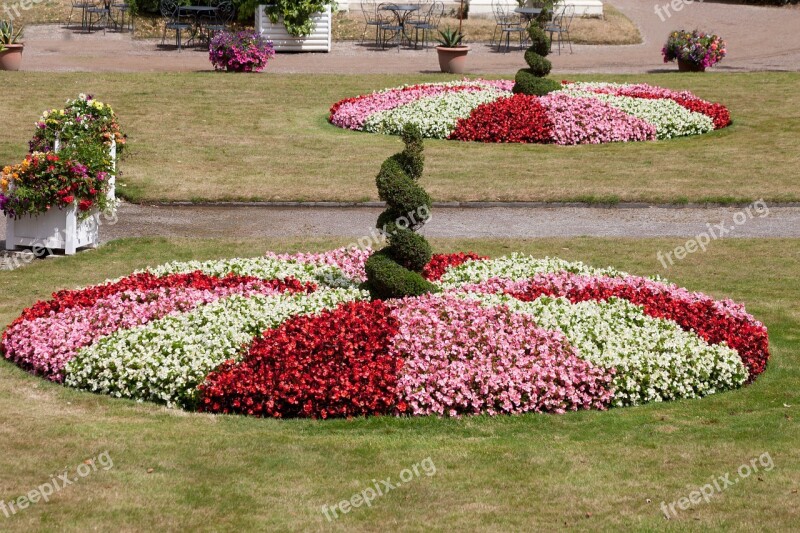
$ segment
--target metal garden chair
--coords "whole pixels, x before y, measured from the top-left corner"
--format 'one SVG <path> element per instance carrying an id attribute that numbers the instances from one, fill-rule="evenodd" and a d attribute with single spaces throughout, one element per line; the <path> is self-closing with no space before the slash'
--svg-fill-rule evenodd
<path id="1" fill-rule="evenodd" d="M 551 50 L 554 35 L 558 37 L 558 54 L 560 55 L 561 46 L 566 35 L 566 40 L 569 45 L 571 55 L 573 52 L 569 30 L 575 14 L 575 6 L 571 4 L 569 5 L 561 5 L 559 10 L 554 13 L 553 21 L 545 27 L 545 31 L 549 33 L 551 42 Z"/>
<path id="2" fill-rule="evenodd" d="M 411 24 L 415 32 L 415 48 L 418 48 L 420 32 L 422 32 L 422 48 L 426 50 L 426 45 L 430 40 L 431 33 L 438 31 L 440 21 L 444 13 L 444 3 L 439 1 L 434 1 L 427 10 L 420 22 L 412 22 Z"/>
<path id="3" fill-rule="evenodd" d="M 213 16 L 203 25 L 207 38 L 209 42 L 218 33 L 228 30 L 235 14 L 235 7 L 232 1 L 228 0 L 224 0 L 218 4 Z"/>
<path id="4" fill-rule="evenodd" d="M 365 20 L 365 24 L 360 43 L 363 45 L 367 32 L 371 26 L 375 26 L 375 47 L 379 46 L 380 38 L 380 27 L 384 22 L 379 15 L 378 10 L 378 6 L 375 0 L 362 0 L 361 4 L 361 9 Z"/>
<path id="5" fill-rule="evenodd" d="M 192 31 L 193 25 L 187 22 L 182 21 L 180 15 L 180 7 L 177 0 L 161 0 L 160 6 L 160 10 L 165 20 L 164 31 L 162 37 L 162 45 L 164 44 L 167 30 L 172 30 L 176 32 L 176 45 L 179 51 L 182 49 L 182 31 Z"/>

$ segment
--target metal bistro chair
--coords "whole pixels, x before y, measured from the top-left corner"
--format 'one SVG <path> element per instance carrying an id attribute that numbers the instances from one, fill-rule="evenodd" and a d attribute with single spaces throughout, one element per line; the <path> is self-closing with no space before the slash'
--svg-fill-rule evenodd
<path id="1" fill-rule="evenodd" d="M 430 5 L 434 0 L 419 0 L 416 2 L 408 2 L 413 3 L 420 7 L 419 9 L 408 14 L 405 21 L 406 25 L 411 26 L 423 23 L 430 9 Z"/>
<path id="2" fill-rule="evenodd" d="M 573 54 L 569 30 L 575 14 L 575 6 L 571 4 L 565 5 L 554 14 L 553 21 L 545 27 L 545 31 L 549 33 L 551 42 L 551 51 L 552 49 L 552 43 L 554 34 L 558 37 L 558 54 L 560 55 L 561 46 L 565 36 L 570 48 L 570 53 Z"/>
<path id="3" fill-rule="evenodd" d="M 232 1 L 226 0 L 218 4 L 213 16 L 204 27 L 209 43 L 217 33 L 218 33 L 228 30 L 235 14 L 235 8 Z"/>
<path id="4" fill-rule="evenodd" d="M 504 36 L 505 37 L 506 45 L 506 52 L 510 51 L 510 42 L 511 34 L 516 33 L 519 37 L 520 49 L 522 49 L 527 40 L 528 25 L 522 23 L 522 17 L 514 16 L 502 6 L 497 5 L 498 12 L 503 11 L 506 15 L 507 24 L 502 25 L 500 28 L 501 32 L 500 39 L 498 43 L 498 52 L 502 46 Z"/>
<path id="5" fill-rule="evenodd" d="M 519 20 L 507 5 L 506 0 L 492 0 L 492 10 L 496 24 L 489 46 L 493 46 L 495 42 L 498 30 L 501 30 L 501 38 L 502 36 L 502 29 L 509 26 L 519 25 Z"/>
<path id="6" fill-rule="evenodd" d="M 103 0 L 103 2 L 99 4 L 94 4 L 86 10 L 88 18 L 88 32 L 94 31 L 96 25 L 102 24 L 103 32 L 105 33 L 110 21 L 111 9 L 110 4 L 110 0 Z"/>
<path id="7" fill-rule="evenodd" d="M 180 52 L 182 48 L 182 31 L 192 31 L 193 25 L 187 22 L 182 22 L 180 16 L 180 7 L 177 0 L 161 0 L 160 6 L 160 10 L 164 18 L 166 19 L 161 43 L 163 46 L 166 36 L 167 29 L 176 31 L 176 46 Z"/>
<path id="8" fill-rule="evenodd" d="M 375 47 L 378 48 L 380 37 L 380 27 L 384 22 L 381 18 L 378 12 L 378 6 L 375 0 L 362 0 L 360 6 L 365 20 L 365 24 L 361 39 L 360 44 L 363 45 L 367 32 L 371 26 L 375 26 Z"/>
<path id="9" fill-rule="evenodd" d="M 445 9 L 444 2 L 434 1 L 425 14 L 421 22 L 412 23 L 415 33 L 415 49 L 418 47 L 420 32 L 422 32 L 422 48 L 426 50 L 426 45 L 430 40 L 431 33 L 438 31 L 439 25 Z"/>
<path id="10" fill-rule="evenodd" d="M 88 26 L 88 21 L 87 10 L 90 8 L 95 7 L 94 3 L 87 0 L 72 0 L 71 5 L 71 9 L 68 17 L 67 26 L 71 23 L 71 18 L 75 9 L 80 10 L 81 14 L 81 30 L 85 30 Z"/>
<path id="11" fill-rule="evenodd" d="M 398 53 L 402 45 L 403 33 L 404 29 L 397 19 L 397 11 L 386 10 L 386 8 L 396 6 L 396 4 L 390 3 L 385 3 L 378 6 L 378 14 L 382 11 L 389 14 L 389 16 L 385 18 L 381 17 L 383 22 L 379 27 L 381 31 L 381 47 L 385 50 L 387 42 L 397 40 Z M 387 32 L 392 32 L 391 38 L 387 41 L 386 36 Z"/>
<path id="12" fill-rule="evenodd" d="M 122 2 L 111 4 L 111 19 L 115 27 L 120 31 L 127 31 L 134 32 L 134 18 L 129 4 Z M 113 16 L 115 11 L 117 13 L 116 17 Z"/>

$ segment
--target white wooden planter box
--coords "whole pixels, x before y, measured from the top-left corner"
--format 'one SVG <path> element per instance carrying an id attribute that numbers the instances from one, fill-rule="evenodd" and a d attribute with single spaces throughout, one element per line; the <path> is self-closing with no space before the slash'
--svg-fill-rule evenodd
<path id="1" fill-rule="evenodd" d="M 85 220 L 79 220 L 77 202 L 66 208 L 53 208 L 45 213 L 33 216 L 27 215 L 15 220 L 10 217 L 6 217 L 6 250 L 14 250 L 18 247 L 36 247 L 41 249 L 62 250 L 67 255 L 75 255 L 77 248 L 96 247 L 99 241 L 100 214 L 95 210 Z M 106 195 L 110 201 L 115 201 L 115 178 L 112 174 L 109 178 L 109 189 Z M 112 142 L 109 152 L 114 165 L 116 161 L 116 145 Z M 56 142 L 56 151 L 58 151 L 58 142 Z"/>
<path id="2" fill-rule="evenodd" d="M 256 27 L 261 35 L 273 42 L 275 50 L 279 52 L 330 52 L 332 41 L 332 16 L 331 5 L 326 6 L 326 11 L 312 15 L 312 32 L 306 37 L 297 37 L 289 34 L 282 22 L 272 23 L 265 11 L 265 5 L 259 5 L 256 11 Z"/>

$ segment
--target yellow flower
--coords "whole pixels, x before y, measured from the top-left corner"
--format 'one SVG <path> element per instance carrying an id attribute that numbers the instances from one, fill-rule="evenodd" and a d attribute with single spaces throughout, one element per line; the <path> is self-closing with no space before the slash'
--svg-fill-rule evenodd
<path id="1" fill-rule="evenodd" d="M 13 171 L 12 170 L 11 166 L 5 166 L 2 170 L 3 174 L 9 174 Z"/>
<path id="2" fill-rule="evenodd" d="M 3 192 L 7 191 L 8 185 L 9 183 L 7 179 L 3 178 L 1 179 L 0 180 L 0 187 L 1 187 Z"/>

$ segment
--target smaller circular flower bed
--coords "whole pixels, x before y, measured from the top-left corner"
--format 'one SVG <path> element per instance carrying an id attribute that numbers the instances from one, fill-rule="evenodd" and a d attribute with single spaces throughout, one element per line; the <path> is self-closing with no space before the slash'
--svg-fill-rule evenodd
<path id="1" fill-rule="evenodd" d="M 512 93 L 513 80 L 464 80 L 454 82 L 413 85 L 394 88 L 340 101 L 331 108 L 329 122 L 342 128 L 382 134 L 400 134 L 407 123 L 416 125 L 425 137 L 481 142 L 550 143 L 565 145 L 654 140 L 701 134 L 727 126 L 732 122 L 728 110 L 720 104 L 705 101 L 687 91 L 674 91 L 644 84 L 582 83 L 563 83 L 561 89 L 541 97 Z"/>

